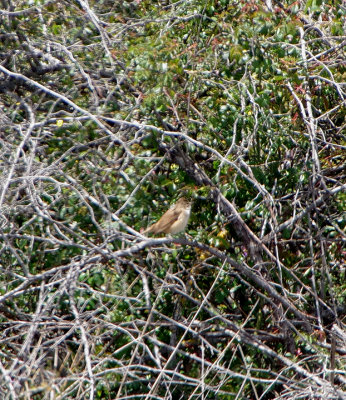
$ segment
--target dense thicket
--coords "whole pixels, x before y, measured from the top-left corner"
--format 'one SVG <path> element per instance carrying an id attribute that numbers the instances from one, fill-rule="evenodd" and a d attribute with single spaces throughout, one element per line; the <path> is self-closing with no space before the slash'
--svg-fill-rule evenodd
<path id="1" fill-rule="evenodd" d="M 324 0 L 251 0 L 129 1 L 89 0 L 1 0 L 0 19 L 0 398 L 10 399 L 342 399 L 345 393 L 346 299 L 344 252 L 345 166 L 345 34 L 343 25 L 346 11 L 342 1 Z M 186 235 L 178 237 L 144 237 L 141 230 L 158 219 L 184 189 L 195 199 Z"/>

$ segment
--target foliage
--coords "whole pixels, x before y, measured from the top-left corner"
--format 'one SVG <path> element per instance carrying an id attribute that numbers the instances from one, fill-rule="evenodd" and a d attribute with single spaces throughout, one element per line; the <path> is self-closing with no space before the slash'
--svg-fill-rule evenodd
<path id="1" fill-rule="evenodd" d="M 343 241 L 345 237 L 344 126 L 344 7 L 341 1 L 212 0 L 170 1 L 42 1 L 1 1 L 0 128 L 0 383 L 1 399 L 120 399 L 124 398 L 293 399 L 340 399 L 345 389 L 344 364 L 346 296 Z M 193 190 L 194 203 L 186 237 L 147 238 L 141 234 L 144 227 L 155 222 L 183 191 Z"/>

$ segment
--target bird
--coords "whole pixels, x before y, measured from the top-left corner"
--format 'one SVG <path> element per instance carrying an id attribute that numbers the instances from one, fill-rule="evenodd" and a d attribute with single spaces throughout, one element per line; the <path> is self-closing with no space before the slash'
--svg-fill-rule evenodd
<path id="1" fill-rule="evenodd" d="M 145 230 L 144 229 L 143 234 L 150 233 L 154 234 L 158 234 L 162 233 L 175 235 L 184 231 L 188 223 L 191 211 L 191 201 L 184 197 L 181 197 L 174 205 L 163 214 L 159 221 L 150 226 Z"/>

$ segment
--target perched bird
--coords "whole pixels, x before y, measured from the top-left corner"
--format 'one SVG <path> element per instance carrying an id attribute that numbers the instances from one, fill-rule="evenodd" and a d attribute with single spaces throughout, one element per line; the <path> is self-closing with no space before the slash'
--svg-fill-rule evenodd
<path id="1" fill-rule="evenodd" d="M 164 213 L 158 222 L 155 223 L 146 229 L 142 234 L 149 233 L 158 234 L 162 233 L 171 234 L 177 234 L 183 231 L 186 227 L 190 216 L 191 208 L 191 201 L 182 196 L 176 203 L 176 204 Z"/>

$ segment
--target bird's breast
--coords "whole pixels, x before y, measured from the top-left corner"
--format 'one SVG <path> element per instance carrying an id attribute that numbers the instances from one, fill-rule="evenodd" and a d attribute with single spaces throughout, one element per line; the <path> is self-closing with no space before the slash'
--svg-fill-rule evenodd
<path id="1" fill-rule="evenodd" d="M 174 234 L 180 233 L 181 232 L 186 228 L 190 215 L 191 208 L 188 208 L 181 212 L 178 218 L 172 225 L 170 228 L 169 233 Z"/>

